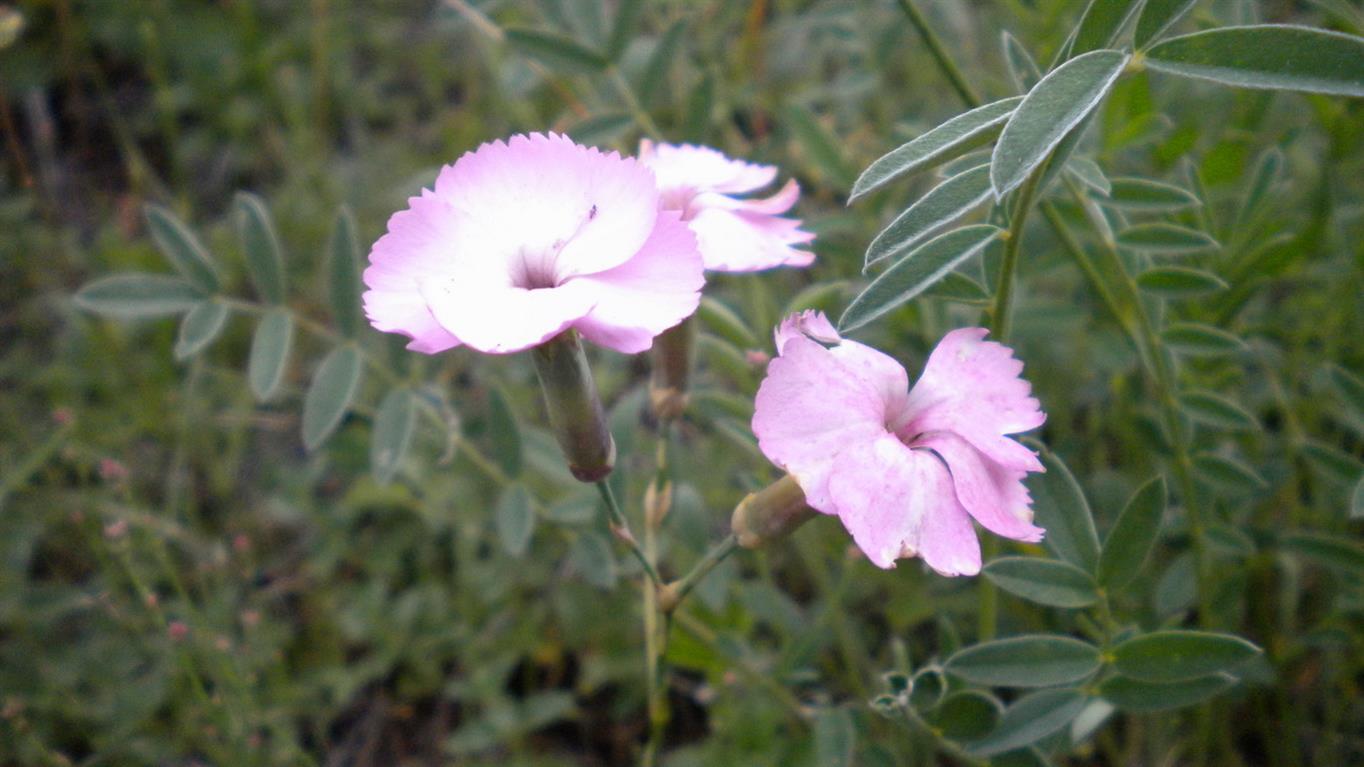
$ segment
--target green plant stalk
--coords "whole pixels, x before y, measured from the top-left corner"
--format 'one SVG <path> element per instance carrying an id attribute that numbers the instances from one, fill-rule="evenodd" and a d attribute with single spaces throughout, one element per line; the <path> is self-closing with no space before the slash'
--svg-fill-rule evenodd
<path id="1" fill-rule="evenodd" d="M 609 527 L 614 536 L 625 542 L 632 555 L 640 564 L 644 572 L 655 587 L 662 585 L 656 570 L 631 532 L 627 520 L 622 511 L 607 480 L 603 479 L 595 483 L 607 509 Z"/>
<path id="2" fill-rule="evenodd" d="M 667 671 L 664 660 L 667 638 L 671 628 L 671 614 L 659 610 L 660 590 L 656 582 L 642 582 L 641 588 L 645 641 L 646 706 L 648 718 L 648 737 L 639 763 L 645 767 L 653 767 L 662 744 L 669 717 L 667 697 Z M 668 445 L 670 421 L 662 420 L 658 427 L 656 454 L 656 473 L 645 503 L 644 555 L 657 571 L 658 564 L 658 538 L 662 522 L 669 509 L 671 501 L 668 483 Z"/>
<path id="3" fill-rule="evenodd" d="M 970 107 L 980 106 L 981 99 L 966 80 L 961 71 L 947 53 L 942 43 L 929 26 L 926 19 L 912 0 L 898 0 L 901 8 L 925 42 L 938 65 L 962 101 Z"/>
<path id="4" fill-rule="evenodd" d="M 674 612 L 704 577 L 739 548 L 737 537 L 732 533 L 712 546 L 693 567 L 689 572 L 680 579 L 664 586 L 665 595 L 662 606 L 663 611 Z"/>

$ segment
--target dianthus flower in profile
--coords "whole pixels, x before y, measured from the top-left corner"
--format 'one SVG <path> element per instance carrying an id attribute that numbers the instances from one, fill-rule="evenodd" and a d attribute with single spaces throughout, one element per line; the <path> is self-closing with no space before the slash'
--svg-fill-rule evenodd
<path id="1" fill-rule="evenodd" d="M 812 241 L 815 235 L 800 229 L 800 220 L 781 216 L 795 206 L 800 190 L 793 178 L 769 198 L 739 198 L 732 196 L 750 193 L 771 184 L 777 176 L 777 168 L 734 160 L 716 150 L 692 145 L 655 144 L 645 139 L 640 146 L 639 159 L 655 173 L 664 209 L 678 211 L 696 235 L 707 271 L 748 272 L 783 266 L 808 266 L 813 262 L 814 254 L 794 247 Z"/>
<path id="2" fill-rule="evenodd" d="M 1022 480 L 1028 472 L 1044 471 L 1034 452 L 1007 436 L 1035 428 L 1046 420 L 1028 382 L 1020 377 L 1023 366 L 1006 346 L 984 340 L 986 329 L 968 328 L 948 332 L 933 351 L 912 390 L 905 369 L 891 357 L 858 342 L 843 339 L 822 314 L 808 312 L 788 318 L 776 331 L 777 353 L 757 394 L 753 427 L 763 453 L 797 479 L 810 508 L 838 516 L 863 552 L 877 567 L 892 568 L 897 558 L 918 556 L 943 575 L 975 575 L 981 568 L 981 553 L 971 518 L 993 533 L 1019 541 L 1038 542 L 1045 532 L 1032 523 L 1031 497 Z"/>
<path id="3" fill-rule="evenodd" d="M 583 146 L 557 134 L 530 134 L 485 144 L 441 169 L 432 191 L 425 189 L 389 220 L 386 234 L 373 245 L 365 275 L 365 312 L 376 329 L 410 336 L 409 349 L 432 354 L 463 344 L 483 352 L 502 354 L 534 347 L 572 327 L 589 341 L 629 354 L 649 349 L 655 336 L 686 318 L 697 308 L 704 279 L 696 239 L 677 211 L 663 209 L 652 172 L 637 161 Z"/>

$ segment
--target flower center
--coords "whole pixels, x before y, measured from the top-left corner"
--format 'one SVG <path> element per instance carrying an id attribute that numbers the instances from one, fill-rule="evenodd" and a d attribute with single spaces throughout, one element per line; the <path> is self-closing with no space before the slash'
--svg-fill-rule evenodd
<path id="1" fill-rule="evenodd" d="M 558 260 L 564 248 L 578 236 L 588 224 L 596 218 L 598 211 L 597 205 L 593 202 L 579 221 L 574 231 L 565 237 L 556 240 L 546 249 L 522 249 L 513 261 L 511 278 L 513 286 L 529 290 L 555 289 L 560 283 Z"/>

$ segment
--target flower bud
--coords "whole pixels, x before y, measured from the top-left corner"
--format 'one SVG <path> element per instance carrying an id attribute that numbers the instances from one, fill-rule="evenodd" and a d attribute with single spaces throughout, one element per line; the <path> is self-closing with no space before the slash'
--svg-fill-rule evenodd
<path id="1" fill-rule="evenodd" d="M 545 397 L 550 423 L 573 476 L 582 482 L 597 482 L 611 473 L 616 456 L 615 445 L 606 424 L 602 406 L 596 390 L 581 342 L 576 332 L 570 329 L 531 350 L 539 380 Z"/>
<path id="2" fill-rule="evenodd" d="M 670 421 L 679 418 L 687 406 L 689 398 L 689 386 L 694 360 L 696 328 L 694 316 L 665 331 L 654 339 L 653 367 L 649 391 L 650 403 L 656 417 L 661 421 Z"/>
<path id="3" fill-rule="evenodd" d="M 741 546 L 752 549 L 785 536 L 816 515 L 816 511 L 808 506 L 803 492 L 793 476 L 788 475 L 765 488 L 744 498 L 735 509 L 731 521 L 732 530 Z"/>
<path id="4" fill-rule="evenodd" d="M 647 487 L 644 498 L 644 509 L 647 524 L 655 529 L 659 527 L 671 509 L 673 484 L 666 480 L 656 480 Z"/>

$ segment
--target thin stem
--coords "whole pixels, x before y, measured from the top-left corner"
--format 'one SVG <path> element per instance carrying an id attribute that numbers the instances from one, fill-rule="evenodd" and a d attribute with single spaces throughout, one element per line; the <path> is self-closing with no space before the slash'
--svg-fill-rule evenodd
<path id="1" fill-rule="evenodd" d="M 608 68 L 608 76 L 617 92 L 625 103 L 627 108 L 638 125 L 651 139 L 662 140 L 663 135 L 661 130 L 639 100 L 633 88 L 617 67 L 613 65 Z"/>
<path id="2" fill-rule="evenodd" d="M 712 546 L 684 577 L 665 586 L 665 596 L 662 608 L 665 612 L 673 612 L 705 576 L 738 549 L 738 538 L 732 533 Z"/>
<path id="3" fill-rule="evenodd" d="M 595 483 L 608 511 L 611 531 L 616 537 L 625 542 L 627 546 L 655 587 L 662 587 L 661 580 L 653 566 L 643 552 L 638 541 L 631 533 L 628 522 L 621 509 L 607 480 L 603 479 Z"/>
<path id="4" fill-rule="evenodd" d="M 962 101 L 969 107 L 980 106 L 982 102 L 979 96 L 966 80 L 960 69 L 948 54 L 941 41 L 929 26 L 926 19 L 912 0 L 899 0 L 899 5 L 927 45 L 936 62 Z"/>

